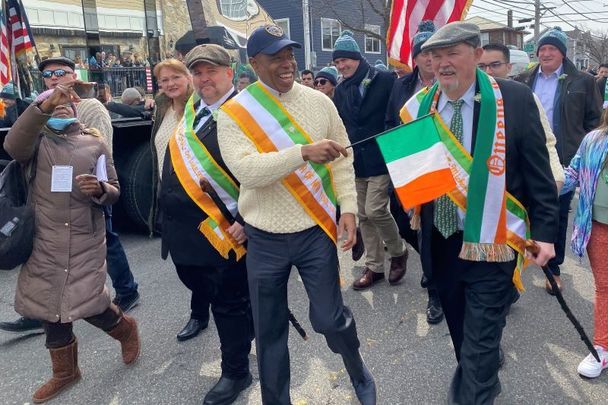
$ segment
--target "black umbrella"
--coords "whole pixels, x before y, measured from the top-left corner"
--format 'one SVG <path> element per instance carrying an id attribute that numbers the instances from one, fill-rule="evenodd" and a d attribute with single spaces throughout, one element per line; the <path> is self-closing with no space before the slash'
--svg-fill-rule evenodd
<path id="1" fill-rule="evenodd" d="M 580 337 L 596 360 L 600 362 L 599 356 L 595 348 L 578 320 L 571 311 L 564 298 L 560 290 L 550 269 L 546 266 L 541 266 L 543 271 L 552 288 L 553 293 L 559 302 L 561 308 L 575 328 L 579 334 Z M 532 241 L 528 241 L 525 248 L 533 255 L 537 255 L 539 250 L 538 245 Z"/>

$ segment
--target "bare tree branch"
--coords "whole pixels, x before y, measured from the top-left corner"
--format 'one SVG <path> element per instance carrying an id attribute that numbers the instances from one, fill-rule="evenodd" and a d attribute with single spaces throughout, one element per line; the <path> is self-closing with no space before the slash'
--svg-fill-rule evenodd
<path id="1" fill-rule="evenodd" d="M 371 38 L 377 39 L 381 41 L 385 41 L 387 26 L 388 28 L 390 17 L 390 2 L 385 0 L 361 0 L 355 4 L 358 9 L 359 15 L 358 21 L 352 21 L 345 19 L 343 9 L 340 9 L 339 6 L 348 6 L 353 4 L 350 2 L 339 2 L 328 0 L 320 7 L 324 14 L 329 18 L 333 18 L 339 21 L 343 27 L 357 33 L 361 33 Z M 380 33 L 375 32 L 365 28 L 365 22 L 369 20 L 367 17 L 368 10 L 380 17 L 382 21 L 380 29 Z M 381 8 L 378 3 L 383 4 Z"/>

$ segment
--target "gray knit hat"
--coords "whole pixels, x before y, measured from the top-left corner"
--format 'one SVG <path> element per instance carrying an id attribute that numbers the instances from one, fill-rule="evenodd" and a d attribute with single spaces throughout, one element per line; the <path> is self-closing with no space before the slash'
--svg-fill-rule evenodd
<path id="1" fill-rule="evenodd" d="M 384 64 L 382 60 L 379 59 L 378 61 L 377 59 L 374 65 L 375 68 L 380 71 L 388 71 L 388 67 Z"/>
<path id="2" fill-rule="evenodd" d="M 354 38 L 354 34 L 348 30 L 344 30 L 341 34 L 336 41 L 334 45 L 334 49 L 332 55 L 332 60 L 343 58 L 358 60 L 362 59 L 361 51 L 358 44 Z"/>
<path id="3" fill-rule="evenodd" d="M 567 53 L 567 36 L 560 27 L 556 27 L 545 32 L 539 39 L 537 48 L 536 52 L 537 56 L 540 48 L 544 45 L 552 45 L 559 49 L 563 56 L 566 57 Z"/>

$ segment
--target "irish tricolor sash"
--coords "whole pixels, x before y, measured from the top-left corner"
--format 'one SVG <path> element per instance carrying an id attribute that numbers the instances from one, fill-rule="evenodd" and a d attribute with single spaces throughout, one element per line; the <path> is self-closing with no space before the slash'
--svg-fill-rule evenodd
<path id="1" fill-rule="evenodd" d="M 467 260 L 503 262 L 512 260 L 514 256 L 508 245 L 518 253 L 516 270 L 512 280 L 519 290 L 523 290 L 521 279 L 521 271 L 524 265 L 525 243 L 529 236 L 529 228 L 527 212 L 520 202 L 506 191 L 506 135 L 503 99 L 497 82 L 491 77 L 477 69 L 477 81 L 480 91 L 480 113 L 475 144 L 475 157 L 470 155 L 452 133 L 436 111 L 437 102 L 439 98 L 438 83 L 430 89 L 423 89 L 408 101 L 399 115 L 406 121 L 435 111 L 434 118 L 441 139 L 447 150 L 450 167 L 457 186 L 447 195 L 465 213 L 463 243 L 463 247 L 459 257 Z"/>
<path id="2" fill-rule="evenodd" d="M 259 152 L 266 153 L 279 151 L 299 144 L 304 145 L 312 143 L 311 138 L 287 111 L 279 101 L 261 84 L 257 82 L 249 86 L 221 107 L 239 126 L 246 135 L 254 144 Z M 336 213 L 336 197 L 330 165 L 319 164 L 308 162 L 282 180 L 283 184 L 309 215 L 327 234 L 335 243 L 337 238 Z"/>
<path id="3" fill-rule="evenodd" d="M 246 252 L 245 248 L 234 240 L 226 231 L 230 224 L 229 220 L 223 216 L 220 210 L 208 194 L 202 191 L 199 182 L 201 178 L 206 178 L 232 215 L 236 217 L 239 188 L 232 178 L 222 169 L 196 135 L 193 129 L 193 124 L 195 113 L 194 105 L 196 101 L 194 94 L 186 104 L 184 115 L 169 142 L 170 157 L 177 176 L 180 183 L 189 196 L 208 217 L 199 225 L 199 229 L 209 242 L 224 258 L 228 259 L 230 250 L 235 252 L 237 261 L 241 259 Z"/>

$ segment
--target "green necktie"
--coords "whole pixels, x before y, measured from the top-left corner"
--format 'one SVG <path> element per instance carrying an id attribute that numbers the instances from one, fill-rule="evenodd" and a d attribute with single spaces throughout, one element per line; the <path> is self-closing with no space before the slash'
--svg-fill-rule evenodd
<path id="1" fill-rule="evenodd" d="M 458 220 L 457 207 L 447 195 L 445 195 L 437 199 L 435 204 L 434 219 L 434 224 L 444 238 L 448 238 L 458 230 Z M 453 108 L 453 114 L 451 122 L 450 129 L 459 142 L 463 142 L 463 119 L 461 109 L 464 100 L 458 100 L 456 101 L 449 101 Z"/>

